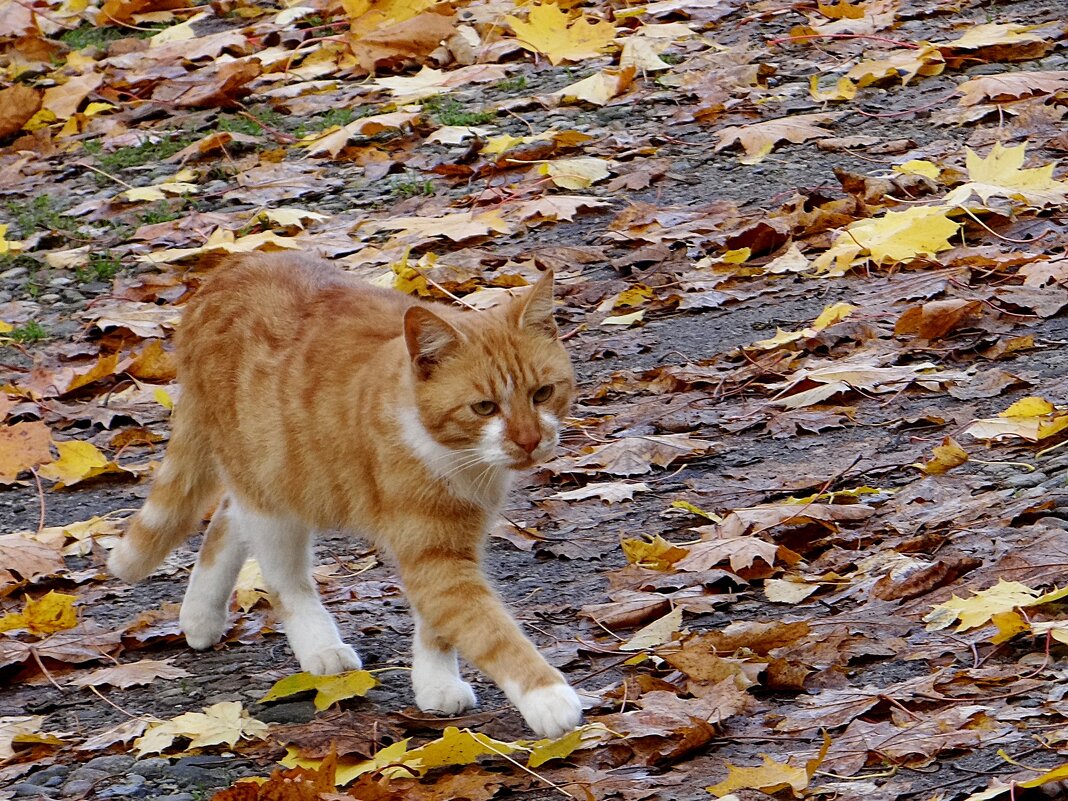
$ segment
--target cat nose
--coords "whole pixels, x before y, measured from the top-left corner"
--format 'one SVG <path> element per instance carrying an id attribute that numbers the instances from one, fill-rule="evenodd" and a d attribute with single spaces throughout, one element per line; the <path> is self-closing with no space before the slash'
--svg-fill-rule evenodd
<path id="1" fill-rule="evenodd" d="M 541 433 L 534 431 L 523 432 L 513 437 L 513 442 L 529 455 L 539 446 L 541 439 Z"/>

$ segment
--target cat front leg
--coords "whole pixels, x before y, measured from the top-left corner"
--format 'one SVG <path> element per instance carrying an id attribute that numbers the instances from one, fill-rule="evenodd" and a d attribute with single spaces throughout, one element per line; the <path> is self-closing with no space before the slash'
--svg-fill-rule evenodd
<path id="1" fill-rule="evenodd" d="M 451 715 L 455 715 L 474 707 L 478 702 L 471 685 L 461 679 L 456 650 L 448 642 L 439 637 L 415 614 L 415 631 L 413 639 L 412 681 L 416 704 L 423 711 Z"/>
<path id="2" fill-rule="evenodd" d="M 241 534 L 257 559 L 272 595 L 272 603 L 282 619 L 289 643 L 303 671 L 317 675 L 330 675 L 361 668 L 362 664 L 356 652 L 342 641 L 333 619 L 323 606 L 311 574 L 312 562 L 312 532 L 307 526 L 292 520 L 263 514 L 231 501 L 230 522 L 241 529 Z"/>
<path id="3" fill-rule="evenodd" d="M 541 737 L 558 737 L 578 725 L 582 714 L 580 699 L 558 671 L 549 665 L 523 633 L 500 599 L 487 584 L 479 565 L 477 548 L 425 547 L 417 549 L 405 548 L 396 554 L 409 598 L 423 626 L 429 628 L 442 642 L 452 644 L 464 657 L 497 683 L 520 712 L 529 727 Z"/>

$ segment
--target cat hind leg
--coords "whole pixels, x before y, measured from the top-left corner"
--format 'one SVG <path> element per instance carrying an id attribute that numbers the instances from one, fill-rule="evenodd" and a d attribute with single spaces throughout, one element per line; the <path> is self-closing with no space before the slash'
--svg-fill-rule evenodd
<path id="1" fill-rule="evenodd" d="M 257 559 L 272 595 L 272 603 L 282 619 L 289 643 L 303 671 L 317 675 L 330 675 L 361 668 L 362 664 L 356 652 L 342 641 L 334 620 L 323 606 L 311 574 L 312 562 L 312 533 L 309 527 L 295 521 L 261 513 L 235 501 L 231 503 L 230 519 L 241 528 L 242 535 Z"/>
<path id="2" fill-rule="evenodd" d="M 236 581 L 247 555 L 247 545 L 229 519 L 230 498 L 224 497 L 209 524 L 183 600 L 179 617 L 181 628 L 190 647 L 201 651 L 218 643 L 229 627 L 229 603 Z"/>

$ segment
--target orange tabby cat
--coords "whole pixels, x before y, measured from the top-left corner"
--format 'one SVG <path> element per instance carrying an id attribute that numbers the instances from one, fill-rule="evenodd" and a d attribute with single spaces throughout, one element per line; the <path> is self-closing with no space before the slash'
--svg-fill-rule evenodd
<path id="1" fill-rule="evenodd" d="M 527 639 L 482 574 L 479 561 L 487 527 L 500 508 L 514 474 L 551 456 L 574 391 L 573 370 L 553 323 L 553 276 L 546 274 L 524 294 L 485 312 L 470 312 L 366 285 L 319 259 L 292 254 L 254 255 L 226 260 L 189 304 L 176 341 L 182 392 L 169 447 L 148 498 L 109 560 L 111 572 L 130 582 L 144 578 L 195 529 L 205 511 L 223 495 L 208 529 L 181 608 L 180 622 L 188 643 L 197 650 L 212 647 L 226 631 L 229 599 L 247 552 L 257 557 L 302 670 L 326 675 L 361 667 L 357 653 L 340 639 L 336 626 L 321 603 L 310 574 L 313 532 L 333 528 L 360 531 L 389 548 L 395 558 L 415 615 L 412 680 L 418 707 L 453 715 L 476 704 L 471 686 L 460 678 L 456 650 L 498 684 L 539 736 L 558 736 L 578 724 L 582 713 L 578 696 Z"/>

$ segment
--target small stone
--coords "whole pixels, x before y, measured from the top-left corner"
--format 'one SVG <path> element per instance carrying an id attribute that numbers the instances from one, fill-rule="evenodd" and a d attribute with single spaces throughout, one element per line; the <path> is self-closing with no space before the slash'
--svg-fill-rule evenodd
<path id="1" fill-rule="evenodd" d="M 60 275 L 53 278 L 48 282 L 50 286 L 61 287 L 67 286 L 74 282 L 68 277 Z"/>
<path id="2" fill-rule="evenodd" d="M 12 267 L 0 273 L 0 279 L 7 279 L 20 278 L 28 274 L 28 270 L 26 267 L 16 266 L 17 267 Z"/>
<path id="3" fill-rule="evenodd" d="M 314 705 L 311 701 L 298 701 L 273 705 L 264 709 L 257 714 L 257 718 L 266 723 L 305 723 L 309 721 L 315 716 L 316 712 Z"/>
<path id="4" fill-rule="evenodd" d="M 190 793 L 177 793 L 163 796 L 156 796 L 154 801 L 195 801 L 195 796 Z"/>
<path id="5" fill-rule="evenodd" d="M 114 755 L 105 755 L 94 758 L 84 764 L 84 768 L 119 773 L 124 773 L 133 765 L 135 761 L 134 757 L 124 754 L 116 754 Z"/>
<path id="6" fill-rule="evenodd" d="M 85 301 L 86 299 L 85 295 L 76 290 L 68 289 L 61 293 L 64 300 L 71 303 L 80 303 Z"/>
<path id="7" fill-rule="evenodd" d="M 56 293 L 46 293 L 41 295 L 37 298 L 38 302 L 45 304 L 51 304 L 61 301 L 61 296 Z"/>
<path id="8" fill-rule="evenodd" d="M 1033 487 L 1048 480 L 1047 474 L 1039 471 L 1028 473 L 1018 473 L 1003 479 L 1004 486 L 1015 488 L 1028 488 Z"/>
<path id="9" fill-rule="evenodd" d="M 56 790 L 28 782 L 25 782 L 15 785 L 11 788 L 15 797 L 33 798 L 52 797 Z"/>
<path id="10" fill-rule="evenodd" d="M 96 781 L 88 779 L 72 779 L 63 786 L 62 790 L 66 795 L 76 797 L 82 797 L 88 794 L 96 785 Z"/>
<path id="11" fill-rule="evenodd" d="M 139 791 L 145 783 L 145 777 L 135 774 L 131 774 L 126 777 L 125 782 L 111 786 L 96 793 L 97 797 L 101 798 L 116 797 L 124 797 L 137 794 L 140 795 Z"/>
<path id="12" fill-rule="evenodd" d="M 155 778 L 161 776 L 164 772 L 170 768 L 170 762 L 167 758 L 153 757 L 137 760 L 128 769 L 130 773 L 135 773 L 146 778 Z"/>

